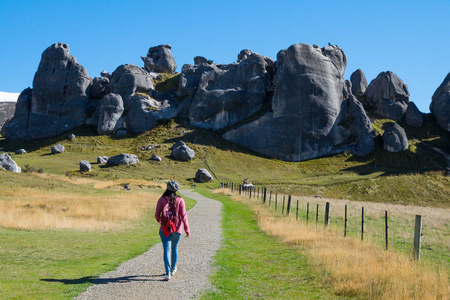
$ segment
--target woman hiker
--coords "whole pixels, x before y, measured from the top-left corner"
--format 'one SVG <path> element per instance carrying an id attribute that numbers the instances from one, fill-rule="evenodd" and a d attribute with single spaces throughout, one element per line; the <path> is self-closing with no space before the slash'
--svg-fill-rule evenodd
<path id="1" fill-rule="evenodd" d="M 155 214 L 156 221 L 161 224 L 159 232 L 163 246 L 164 252 L 163 256 L 166 274 L 163 279 L 167 281 L 177 272 L 178 245 L 182 232 L 182 224 L 187 237 L 189 237 L 190 232 L 184 200 L 175 193 L 179 190 L 179 185 L 176 181 L 172 180 L 167 183 L 167 188 L 166 190 L 158 201 Z"/>

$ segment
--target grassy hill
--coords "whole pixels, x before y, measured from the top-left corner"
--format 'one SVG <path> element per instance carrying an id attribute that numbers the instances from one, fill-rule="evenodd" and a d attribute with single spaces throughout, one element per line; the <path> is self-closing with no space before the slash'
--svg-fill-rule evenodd
<path id="1" fill-rule="evenodd" d="M 249 178 L 253 184 L 265 186 L 274 191 L 298 195 L 320 195 L 331 198 L 442 207 L 450 207 L 450 177 L 444 175 L 444 170 L 449 162 L 435 149 L 450 150 L 450 134 L 436 126 L 431 115 L 426 115 L 424 126 L 418 130 L 400 122 L 407 132 L 409 140 L 409 149 L 398 153 L 391 153 L 384 150 L 378 145 L 376 151 L 366 157 L 361 158 L 345 153 L 302 162 L 288 162 L 267 158 L 242 147 L 230 143 L 221 138 L 220 133 L 191 127 L 185 120 L 170 120 L 162 123 L 149 132 L 139 135 L 130 134 L 124 137 L 108 136 L 98 136 L 93 128 L 83 127 L 72 132 L 77 136 L 72 142 L 66 138 L 68 134 L 61 137 L 42 141 L 26 143 L 8 143 L 0 137 L 0 151 L 7 152 L 26 173 L 42 169 L 44 173 L 74 177 L 86 177 L 100 180 L 123 179 L 139 179 L 163 182 L 169 179 L 175 179 L 186 185 L 191 184 L 198 168 L 207 168 L 216 180 L 212 187 L 221 182 L 232 182 L 241 183 L 243 178 Z M 139 157 L 140 162 L 135 165 L 116 167 L 107 167 L 96 163 L 97 156 L 103 155 L 112 156 L 122 153 L 132 153 Z M 184 140 L 196 153 L 195 159 L 189 162 L 180 162 L 170 159 L 171 147 L 177 140 Z M 374 126 L 378 134 L 382 134 L 392 120 L 375 119 Z M 84 174 L 79 172 L 79 163 L 83 159 L 92 163 L 92 171 Z M 63 154 L 51 155 L 50 147 L 58 143 L 64 144 L 66 150 Z M 161 156 L 164 160 L 158 163 L 149 159 L 154 154 Z M 25 148 L 28 153 L 20 155 L 14 154 L 15 150 Z M 154 150 L 143 150 L 149 145 L 155 145 Z"/>

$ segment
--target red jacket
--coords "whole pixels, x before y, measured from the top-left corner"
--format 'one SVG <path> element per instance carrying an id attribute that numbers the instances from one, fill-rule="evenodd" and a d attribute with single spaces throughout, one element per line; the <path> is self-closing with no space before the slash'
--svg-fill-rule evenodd
<path id="1" fill-rule="evenodd" d="M 178 215 L 178 219 L 174 220 L 175 226 L 175 231 L 182 234 L 182 230 L 181 225 L 184 224 L 184 230 L 189 236 L 190 232 L 184 200 L 181 197 L 177 196 L 175 201 L 175 205 Z M 155 217 L 158 223 L 161 223 L 161 218 L 164 212 L 166 212 L 169 208 L 169 203 L 170 197 L 166 196 L 159 199 L 157 204 L 155 213 Z M 164 225 L 160 225 L 160 231 L 164 231 Z"/>

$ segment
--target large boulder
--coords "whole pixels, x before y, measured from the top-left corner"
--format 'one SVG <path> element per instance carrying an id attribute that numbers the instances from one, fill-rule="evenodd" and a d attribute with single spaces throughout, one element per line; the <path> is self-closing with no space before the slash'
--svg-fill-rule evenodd
<path id="1" fill-rule="evenodd" d="M 350 147 L 350 152 L 358 156 L 365 156 L 371 153 L 375 150 L 375 144 L 372 124 L 364 109 L 363 105 L 356 99 L 354 95 L 350 95 L 348 99 L 348 105 L 346 117 L 346 120 L 350 127 L 350 130 L 353 135 L 356 136 L 358 141 L 355 147 Z"/>
<path id="2" fill-rule="evenodd" d="M 181 145 L 176 148 L 172 150 L 171 155 L 175 160 L 180 161 L 188 161 L 192 160 L 195 156 L 195 151 L 190 148 L 186 145 Z"/>
<path id="3" fill-rule="evenodd" d="M 126 125 L 128 130 L 132 132 L 141 133 L 148 131 L 157 125 L 159 120 L 166 120 L 176 117 L 180 109 L 180 107 L 175 99 L 160 100 L 156 100 L 147 96 L 137 95 L 131 97 L 130 103 L 125 120 Z"/>
<path id="4" fill-rule="evenodd" d="M 432 97 L 432 101 L 430 105 L 430 109 L 431 113 L 435 116 L 437 124 L 445 130 L 450 132 L 450 71 L 444 80 L 434 93 Z"/>
<path id="5" fill-rule="evenodd" d="M 418 128 L 422 127 L 423 123 L 423 118 L 422 114 L 417 107 L 414 102 L 409 102 L 408 105 L 405 115 L 405 117 L 406 123 L 410 126 Z"/>
<path id="6" fill-rule="evenodd" d="M 152 47 L 149 49 L 146 57 L 141 57 L 144 62 L 145 68 L 148 72 L 167 73 L 174 73 L 177 67 L 175 60 L 171 52 L 171 45 L 160 45 L 158 46 Z"/>
<path id="7" fill-rule="evenodd" d="M 117 166 L 122 165 L 135 164 L 139 162 L 139 160 L 137 156 L 136 155 L 123 153 L 109 158 L 106 164 L 108 166 Z"/>
<path id="8" fill-rule="evenodd" d="M 382 72 L 370 83 L 365 92 L 367 104 L 375 109 L 375 113 L 380 116 L 394 120 L 401 120 L 407 110 L 409 99 L 409 93 L 407 85 L 394 73 L 390 71 L 386 72 Z"/>
<path id="9" fill-rule="evenodd" d="M 85 118 L 86 106 L 90 94 L 91 78 L 85 68 L 77 62 L 76 58 L 69 54 L 69 46 L 66 44 L 58 43 L 49 47 L 43 52 L 41 61 L 33 81 L 33 87 L 32 98 L 27 130 L 31 139 L 40 139 L 58 136 L 84 124 Z"/>
<path id="10" fill-rule="evenodd" d="M 111 80 L 107 77 L 102 77 L 95 77 L 93 80 L 91 91 L 91 97 L 94 98 L 99 99 L 103 98 L 104 95 L 105 97 L 107 86 L 109 85 L 110 81 Z"/>
<path id="11" fill-rule="evenodd" d="M 153 85 L 152 76 L 145 70 L 135 65 L 131 64 L 126 64 L 118 67 L 113 73 L 111 77 L 109 85 L 106 89 L 106 93 L 113 93 L 121 95 L 125 103 L 125 108 L 127 108 L 127 100 L 130 95 L 133 95 L 138 92 L 142 93 L 146 93 L 151 89 L 153 89 Z"/>
<path id="12" fill-rule="evenodd" d="M 85 160 L 81 161 L 79 163 L 80 168 L 80 172 L 90 172 L 91 170 L 91 165 L 89 161 Z"/>
<path id="13" fill-rule="evenodd" d="M 58 144 L 51 147 L 51 153 L 53 154 L 57 154 L 61 153 L 65 151 L 65 147 L 61 144 Z"/>
<path id="14" fill-rule="evenodd" d="M 407 136 L 405 131 L 401 126 L 396 123 L 393 123 L 384 133 L 382 137 L 383 141 L 383 145 L 384 149 L 390 152 L 397 152 L 405 150 L 408 148 L 408 141 Z"/>
<path id="15" fill-rule="evenodd" d="M 182 75 L 179 90 L 189 89 L 195 92 L 189 110 L 188 116 L 191 123 L 197 127 L 217 130 L 237 123 L 251 115 L 261 108 L 266 97 L 266 92 L 270 83 L 270 77 L 266 70 L 268 63 L 264 57 L 256 53 L 249 53 L 241 57 L 241 61 L 231 64 L 226 65 L 210 64 L 203 64 L 196 66 L 183 66 Z M 193 74 L 192 78 L 187 74 Z"/>
<path id="16" fill-rule="evenodd" d="M 98 117 L 98 123 L 97 130 L 98 134 L 102 135 L 106 135 L 114 133 L 120 126 L 122 122 L 122 116 L 124 109 L 122 98 L 119 94 L 115 94 L 111 93 L 104 96 L 102 99 L 100 105 L 96 108 L 99 110 Z"/>
<path id="17" fill-rule="evenodd" d="M 351 87 L 352 94 L 357 97 L 363 96 L 368 85 L 368 83 L 364 73 L 361 69 L 357 70 L 351 74 L 350 80 L 352 84 Z"/>
<path id="18" fill-rule="evenodd" d="M 278 69 L 275 90 L 272 102 L 272 112 L 266 114 L 252 122 L 227 132 L 222 136 L 227 140 L 242 145 L 269 157 L 292 161 L 300 161 L 314 158 L 320 156 L 335 153 L 334 146 L 344 141 L 348 136 L 348 132 L 338 125 L 344 114 L 341 110 L 343 99 L 344 80 L 343 76 L 346 65 L 346 57 L 343 51 L 337 46 L 328 46 L 321 49 L 305 44 L 296 44 L 288 48 Z"/>
<path id="19" fill-rule="evenodd" d="M 11 171 L 17 173 L 21 173 L 21 169 L 16 163 L 8 154 L 4 153 L 3 153 L 1 154 L 0 155 L 0 169 L 3 169 Z"/>
<path id="20" fill-rule="evenodd" d="M 212 175 L 205 169 L 202 168 L 202 169 L 197 170 L 196 175 L 195 173 L 195 178 L 196 182 L 202 183 L 206 182 L 210 182 L 214 181 L 214 179 Z"/>
<path id="21" fill-rule="evenodd" d="M 28 127 L 28 121 L 30 110 L 32 98 L 32 88 L 28 88 L 24 90 L 19 96 L 16 104 L 14 116 L 3 125 L 1 132 L 2 136 L 8 141 L 25 141 L 29 140 Z"/>

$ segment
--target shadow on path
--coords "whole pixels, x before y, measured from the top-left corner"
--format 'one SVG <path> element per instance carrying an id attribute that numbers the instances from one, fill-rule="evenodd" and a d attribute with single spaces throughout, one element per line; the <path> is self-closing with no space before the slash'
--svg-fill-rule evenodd
<path id="1" fill-rule="evenodd" d="M 150 281 L 162 281 L 164 274 L 158 275 L 144 275 L 128 276 L 112 278 L 97 278 L 93 276 L 86 276 L 81 278 L 71 279 L 40 279 L 41 281 L 50 282 L 59 282 L 65 284 L 78 284 L 91 283 L 98 284 L 121 283 L 126 283 L 134 281 L 143 281 L 141 282 Z"/>

